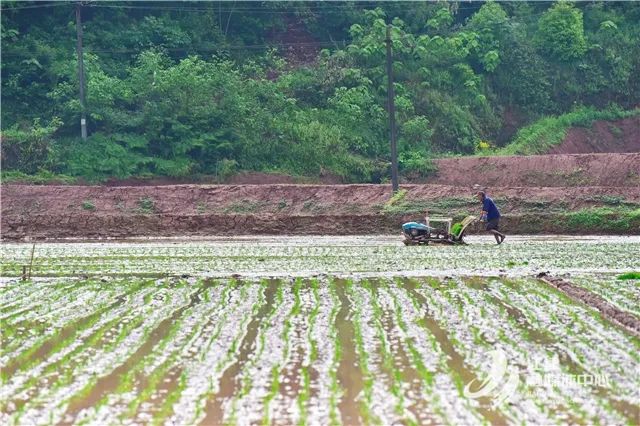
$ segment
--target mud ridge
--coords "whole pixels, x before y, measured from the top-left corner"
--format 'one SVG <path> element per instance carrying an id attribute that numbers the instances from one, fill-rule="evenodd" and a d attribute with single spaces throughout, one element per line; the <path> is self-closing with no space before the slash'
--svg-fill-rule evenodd
<path id="1" fill-rule="evenodd" d="M 386 233 L 399 233 L 403 223 L 420 219 L 418 214 L 387 215 L 383 214 L 307 215 L 206 215 L 145 215 L 125 216 L 63 215 L 32 215 L 28 221 L 3 218 L 2 240 L 21 240 L 96 239 L 116 239 L 151 236 L 155 237 L 229 235 L 376 235 Z M 561 213 L 533 214 L 504 214 L 499 225 L 508 234 L 640 235 L 640 219 L 634 219 L 629 228 L 621 229 L 615 226 L 618 215 L 614 213 L 606 214 L 607 221 L 596 226 L 574 227 L 566 220 L 567 216 Z M 482 223 L 477 223 L 468 229 L 468 234 L 483 233 Z M 451 214 L 455 221 L 462 220 L 465 215 Z"/>
<path id="2" fill-rule="evenodd" d="M 548 275 L 546 273 L 542 273 L 537 276 L 543 282 L 556 288 L 564 293 L 572 299 L 583 303 L 598 310 L 603 317 L 621 326 L 635 336 L 640 338 L 640 319 L 628 312 L 619 309 L 608 302 L 599 296 L 581 287 L 577 286 L 566 280 Z"/>

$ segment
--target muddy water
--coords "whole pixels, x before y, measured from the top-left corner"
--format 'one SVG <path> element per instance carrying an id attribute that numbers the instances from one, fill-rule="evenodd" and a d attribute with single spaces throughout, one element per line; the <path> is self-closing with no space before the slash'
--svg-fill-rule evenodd
<path id="1" fill-rule="evenodd" d="M 526 336 L 534 342 L 552 347 L 560 362 L 572 375 L 577 376 L 588 375 L 589 371 L 582 365 L 575 360 L 575 355 L 568 352 L 558 339 L 545 330 L 542 330 L 532 326 L 520 310 L 508 304 L 496 296 L 490 296 L 489 299 L 504 308 L 516 319 L 519 326 L 523 328 Z M 624 418 L 629 424 L 638 423 L 640 410 L 640 405 L 635 405 L 628 402 L 611 396 L 609 390 L 605 387 L 597 384 L 592 387 L 592 392 L 600 399 L 605 401 Z M 508 280 L 503 282 L 511 287 L 518 285 Z"/>
<path id="2" fill-rule="evenodd" d="M 420 424 L 429 425 L 436 424 L 440 421 L 432 415 L 433 409 L 429 405 L 428 399 L 424 397 L 425 391 L 423 380 L 420 375 L 415 366 L 408 351 L 406 343 L 398 333 L 399 326 L 394 318 L 394 312 L 391 306 L 386 306 L 382 311 L 381 323 L 385 334 L 388 338 L 390 343 L 390 350 L 392 357 L 392 363 L 395 371 L 389 372 L 392 378 L 405 388 L 405 395 L 404 408 L 407 410 L 412 421 L 419 421 Z M 383 287 L 387 284 L 380 280 L 373 281 L 375 294 L 379 294 L 379 287 Z"/>
<path id="3" fill-rule="evenodd" d="M 264 288 L 264 301 L 255 315 L 247 327 L 247 331 L 238 349 L 235 362 L 229 367 L 225 371 L 220 380 L 218 387 L 219 391 L 210 397 L 205 407 L 205 416 L 202 422 L 203 425 L 213 425 L 223 423 L 224 418 L 223 403 L 231 398 L 238 393 L 242 384 L 240 374 L 249 360 L 249 355 L 255 350 L 256 344 L 256 338 L 260 327 L 269 313 L 274 307 L 274 301 L 277 288 L 278 282 L 274 280 L 270 280 Z"/>
<path id="4" fill-rule="evenodd" d="M 80 331 L 86 328 L 96 320 L 103 314 L 113 309 L 121 303 L 125 295 L 123 295 L 117 297 L 117 301 L 106 307 L 92 314 L 77 320 L 63 327 L 54 335 L 38 346 L 29 350 L 3 367 L 2 374 L 6 376 L 11 376 L 20 368 L 24 368 L 40 360 L 44 359 L 51 354 L 51 352 L 59 348 L 64 342 L 74 338 Z"/>
<path id="5" fill-rule="evenodd" d="M 98 405 L 104 397 L 110 393 L 114 392 L 127 372 L 131 370 L 147 356 L 152 352 L 155 347 L 166 334 L 172 325 L 183 313 L 187 309 L 193 306 L 200 301 L 200 293 L 206 289 L 205 284 L 193 293 L 188 304 L 183 306 L 178 309 L 170 316 L 160 322 L 157 326 L 150 334 L 145 342 L 122 364 L 117 367 L 109 374 L 99 379 L 93 386 L 87 395 L 80 399 L 72 400 L 68 407 L 64 417 L 65 421 L 69 420 L 73 422 L 82 410 Z"/>
<path id="6" fill-rule="evenodd" d="M 477 375 L 465 364 L 465 360 L 455 349 L 447 333 L 431 315 L 427 314 L 423 319 L 424 326 L 430 331 L 437 341 L 441 349 L 447 356 L 447 364 L 453 373 L 459 377 L 464 384 L 475 383 L 479 383 Z M 507 420 L 500 412 L 490 408 L 492 401 L 488 397 L 477 398 L 482 405 L 478 410 L 487 421 L 493 424 L 506 424 Z M 428 306 L 427 300 L 420 294 L 414 291 L 416 283 L 413 281 L 407 281 L 404 286 L 412 292 L 413 296 L 423 304 Z"/>
<path id="7" fill-rule="evenodd" d="M 338 331 L 338 342 L 340 346 L 340 350 L 341 360 L 337 372 L 338 381 L 344 391 L 340 402 L 338 406 L 343 423 L 348 424 L 357 425 L 362 424 L 363 420 L 361 416 L 358 400 L 364 387 L 362 372 L 358 362 L 358 358 L 355 347 L 355 333 L 352 321 L 351 302 L 347 294 L 347 290 L 348 282 L 344 280 L 335 280 L 335 289 L 339 299 L 340 307 L 336 319 L 335 326 Z"/>
<path id="8" fill-rule="evenodd" d="M 556 342 L 556 339 L 547 331 L 532 326 L 521 311 L 488 291 L 489 287 L 486 279 L 483 279 L 479 277 L 468 277 L 462 280 L 467 285 L 472 288 L 485 292 L 484 297 L 492 303 L 497 305 L 506 311 L 509 315 L 523 330 L 528 339 L 535 343 L 543 345 L 550 345 Z M 504 282 L 509 282 L 505 280 Z"/>
<path id="9" fill-rule="evenodd" d="M 149 323 L 149 332 L 136 334 L 133 325 L 127 329 L 131 340 L 117 338 L 109 345 L 94 337 L 112 328 L 113 318 L 88 334 L 83 343 L 97 340 L 91 350 L 104 358 L 119 353 L 128 354 L 115 364 L 102 368 L 84 365 L 81 351 L 70 350 L 67 356 L 59 358 L 49 349 L 28 358 L 9 353 L 6 365 L 14 366 L 2 383 L 18 390 L 0 410 L 0 423 L 9 425 L 49 423 L 64 424 L 101 424 L 106 421 L 121 423 L 171 424 L 173 414 L 182 414 L 180 424 L 217 425 L 223 423 L 328 424 L 331 410 L 328 401 L 335 401 L 336 422 L 349 425 L 366 424 L 370 418 L 385 424 L 443 424 L 456 418 L 447 407 L 463 407 L 472 417 L 496 425 L 549 420 L 533 411 L 525 417 L 507 407 L 493 407 L 491 394 L 477 399 L 467 398 L 461 389 L 471 382 L 480 383 L 489 371 L 471 360 L 469 354 L 487 349 L 472 341 L 461 351 L 457 327 L 473 326 L 459 323 L 452 327 L 433 312 L 431 294 L 441 294 L 454 287 L 478 295 L 473 303 L 512 318 L 523 339 L 512 344 L 532 344 L 556 355 L 571 374 L 579 375 L 587 372 L 569 356 L 576 350 L 567 343 L 560 344 L 525 315 L 524 308 L 495 292 L 486 278 L 472 278 L 456 282 L 429 277 L 398 281 L 379 278 L 374 280 L 330 279 L 314 282 L 273 279 L 261 282 L 240 281 L 219 291 L 206 292 L 218 281 L 182 283 L 180 288 L 170 281 L 157 281 L 157 293 L 183 295 L 157 300 L 159 316 Z M 638 407 L 624 398 L 632 389 L 599 386 L 583 398 L 562 406 L 556 401 L 534 400 L 535 404 L 552 406 L 565 419 L 581 420 L 589 406 L 604 404 L 612 407 L 612 412 L 589 419 L 603 423 L 625 423 L 638 417 Z M 215 377 L 215 392 L 208 391 L 209 382 L 184 379 L 207 364 L 213 350 L 203 343 L 208 336 L 195 335 L 197 355 L 163 358 L 163 340 L 177 323 L 190 343 L 191 327 L 199 330 L 228 329 L 215 342 L 229 361 L 214 363 L 222 366 Z M 33 381 L 29 371 L 52 365 L 66 376 L 64 380 Z M 628 355 L 616 358 L 628 372 L 638 366 L 631 361 L 640 348 L 639 343 L 629 340 Z M 143 299 L 144 286 L 135 287 L 134 294 L 117 302 L 122 309 Z M 331 332 L 332 340 L 309 343 L 310 336 L 317 332 L 318 323 Z M 567 315 L 586 315 L 584 310 L 574 312 L 572 303 L 556 301 L 554 309 Z M 125 407 L 145 389 L 154 389 L 137 410 Z M 230 307 L 228 312 L 239 312 L 244 303 L 243 313 L 213 318 L 209 315 L 216 306 Z M 415 300 L 415 317 L 403 316 L 402 303 Z M 96 305 L 90 316 L 108 315 L 104 308 L 117 309 L 111 304 Z M 73 333 L 56 342 L 61 351 L 73 342 Z M 530 396 L 519 387 L 517 405 L 524 407 Z M 612 326 L 610 332 L 618 340 L 626 339 L 624 331 Z M 82 326 L 84 318 L 71 320 L 66 327 Z M 606 351 L 596 353 L 599 363 L 607 363 Z M 327 387 L 331 373 L 338 377 L 335 387 Z M 329 357 L 334 360 L 329 368 L 318 361 Z M 121 386 L 126 377 L 133 377 L 132 386 Z M 455 298 L 452 304 L 465 304 L 464 298 Z M 181 396 L 191 405 L 177 405 Z M 496 317 L 495 328 L 503 326 Z M 451 382 L 460 387 L 451 391 Z M 151 377 L 158 370 L 160 379 Z M 21 303 L 31 303 L 28 296 Z"/>

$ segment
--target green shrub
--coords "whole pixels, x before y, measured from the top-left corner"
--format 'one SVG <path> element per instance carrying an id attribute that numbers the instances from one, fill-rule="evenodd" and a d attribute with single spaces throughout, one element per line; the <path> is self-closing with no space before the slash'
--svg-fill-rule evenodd
<path id="1" fill-rule="evenodd" d="M 400 154 L 398 159 L 399 163 L 399 170 L 401 174 L 410 178 L 416 178 L 427 177 L 434 174 L 437 171 L 437 167 L 433 161 L 420 152 L 404 152 Z"/>
<path id="2" fill-rule="evenodd" d="M 16 182 L 34 184 L 45 184 L 52 183 L 69 184 L 74 183 L 78 180 L 74 177 L 54 173 L 47 170 L 40 170 L 35 174 L 27 174 L 20 171 L 7 171 L 3 170 L 1 177 L 2 183 L 11 183 Z"/>
<path id="3" fill-rule="evenodd" d="M 583 210 L 576 212 L 569 213 L 567 219 L 567 226 L 573 229 L 579 230 L 582 229 L 587 230 L 603 228 L 606 223 L 606 217 L 609 212 L 598 209 L 594 209 L 592 210 Z"/>
<path id="4" fill-rule="evenodd" d="M 82 204 L 82 208 L 85 210 L 91 211 L 95 211 L 96 208 L 94 204 L 91 200 L 84 200 Z"/>
<path id="5" fill-rule="evenodd" d="M 18 171 L 28 174 L 35 174 L 42 170 L 50 169 L 52 167 L 53 135 L 62 124 L 62 120 L 54 116 L 49 123 L 43 126 L 40 122 L 40 119 L 35 119 L 29 129 L 23 129 L 16 125 L 2 131 L 1 156 L 3 170 L 11 170 Z"/>
<path id="6" fill-rule="evenodd" d="M 217 164 L 216 169 L 216 173 L 218 181 L 223 182 L 230 178 L 232 176 L 237 173 L 238 165 L 237 161 L 233 160 L 225 159 L 221 159 Z"/>
<path id="7" fill-rule="evenodd" d="M 140 175 L 148 170 L 144 166 L 151 161 L 128 147 L 122 138 L 110 137 L 100 133 L 96 133 L 83 142 L 79 137 L 66 141 L 68 154 L 66 171 L 73 176 L 81 176 L 91 182 L 98 182 L 110 178 L 125 179 L 132 176 Z"/>
<path id="8" fill-rule="evenodd" d="M 612 232 L 625 232 L 635 227 L 640 227 L 640 209 L 630 210 L 626 208 L 595 208 L 591 209 L 585 209 L 574 212 L 567 213 L 564 218 L 564 222 L 568 229 L 574 231 L 589 231 Z"/>

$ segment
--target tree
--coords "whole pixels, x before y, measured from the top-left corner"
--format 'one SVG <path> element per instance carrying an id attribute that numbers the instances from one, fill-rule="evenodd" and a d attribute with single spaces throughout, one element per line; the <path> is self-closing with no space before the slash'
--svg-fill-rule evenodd
<path id="1" fill-rule="evenodd" d="M 489 72 L 494 71 L 500 62 L 501 53 L 503 46 L 503 39 L 506 32 L 509 21 L 506 13 L 500 5 L 493 1 L 489 1 L 482 6 L 470 19 L 466 28 L 476 33 L 478 38 L 478 46 L 474 52 L 485 70 Z"/>
<path id="2" fill-rule="evenodd" d="M 538 33 L 540 49 L 550 55 L 556 60 L 562 62 L 570 62 L 580 58 L 585 54 L 587 47 L 583 25 L 583 14 L 571 4 L 565 1 L 560 1 L 552 6 L 548 11 L 543 14 L 538 23 Z"/>

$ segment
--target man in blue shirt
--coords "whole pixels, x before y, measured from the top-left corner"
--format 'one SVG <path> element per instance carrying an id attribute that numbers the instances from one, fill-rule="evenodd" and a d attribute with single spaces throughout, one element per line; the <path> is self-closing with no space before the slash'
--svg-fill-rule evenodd
<path id="1" fill-rule="evenodd" d="M 477 194 L 478 199 L 482 202 L 482 211 L 481 220 L 487 221 L 486 230 L 492 233 L 496 240 L 497 244 L 501 244 L 504 240 L 506 236 L 499 232 L 499 226 L 500 212 L 491 198 L 487 197 L 484 191 L 478 191 Z"/>

